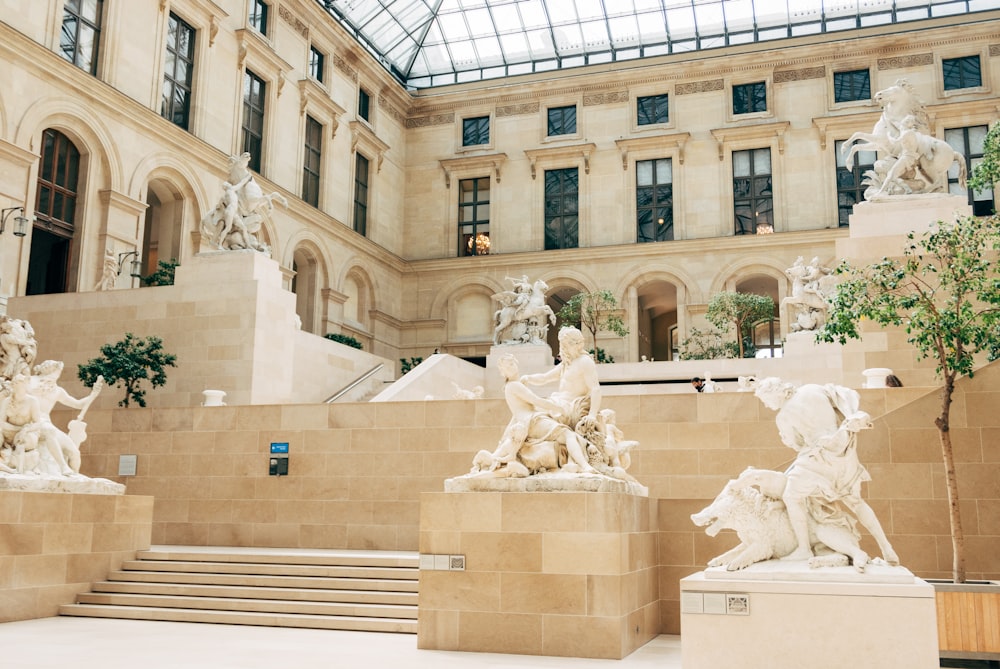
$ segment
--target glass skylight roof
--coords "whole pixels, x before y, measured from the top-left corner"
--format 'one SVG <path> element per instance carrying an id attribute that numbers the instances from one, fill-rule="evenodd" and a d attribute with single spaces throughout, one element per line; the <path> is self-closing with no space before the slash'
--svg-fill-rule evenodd
<path id="1" fill-rule="evenodd" d="M 1000 0 L 317 0 L 408 88 L 420 88 L 541 71 L 712 48 L 998 9 Z"/>

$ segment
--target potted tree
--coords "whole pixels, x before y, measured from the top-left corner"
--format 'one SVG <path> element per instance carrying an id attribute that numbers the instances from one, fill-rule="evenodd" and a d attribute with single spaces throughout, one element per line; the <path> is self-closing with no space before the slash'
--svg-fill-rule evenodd
<path id="1" fill-rule="evenodd" d="M 845 343 L 849 339 L 859 337 L 858 324 L 863 318 L 884 326 L 903 326 L 919 357 L 934 359 L 936 373 L 942 380 L 939 410 L 933 421 L 938 431 L 947 489 L 953 557 L 952 586 L 936 586 L 939 616 L 939 641 L 943 654 L 1000 657 L 1000 646 L 993 633 L 965 635 L 978 647 L 954 648 L 946 637 L 946 625 L 949 619 L 967 628 L 974 620 L 995 630 L 996 619 L 983 618 L 983 604 L 973 605 L 973 611 L 942 615 L 943 606 L 968 603 L 969 597 L 951 597 L 946 591 L 966 583 L 965 546 L 951 432 L 951 411 L 957 378 L 974 375 L 977 362 L 1000 358 L 1000 278 L 996 270 L 996 252 L 1000 247 L 1000 221 L 996 217 L 960 217 L 952 222 L 938 222 L 918 239 L 912 232 L 899 258 L 886 258 L 860 269 L 843 262 L 836 272 L 845 279 L 838 284 L 825 327 L 816 334 L 820 341 Z M 995 610 L 1000 602 L 1000 586 L 995 593 L 983 592 Z M 977 645 L 984 638 L 994 637 L 987 648 Z"/>

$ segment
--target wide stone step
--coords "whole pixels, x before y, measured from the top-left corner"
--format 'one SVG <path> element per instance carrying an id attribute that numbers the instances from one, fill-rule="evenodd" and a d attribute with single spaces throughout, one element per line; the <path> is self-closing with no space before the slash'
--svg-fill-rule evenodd
<path id="1" fill-rule="evenodd" d="M 306 615 L 339 616 L 367 618 L 417 619 L 417 606 L 399 606 L 362 603 L 330 602 L 245 598 L 196 597 L 159 594 L 128 594 L 92 592 L 80 594 L 77 599 L 77 604 L 102 605 L 157 608 L 181 608 L 193 610 L 204 610 Z"/>
<path id="2" fill-rule="evenodd" d="M 276 575 L 370 579 L 393 579 L 404 580 L 416 578 L 418 573 L 417 567 L 371 567 L 361 566 L 274 564 L 260 564 L 253 562 L 211 562 L 174 560 L 168 561 L 144 560 L 129 560 L 122 563 L 122 569 L 128 571 L 132 570 L 195 573 L 261 575 Z"/>
<path id="3" fill-rule="evenodd" d="M 250 562 L 260 564 L 350 566 L 385 567 L 403 567 L 417 569 L 420 559 L 416 552 L 404 551 L 323 550 L 317 549 L 276 549 L 256 548 L 250 549 L 173 546 L 155 546 L 150 549 L 138 552 L 137 557 L 141 560 L 163 560 L 225 562 Z"/>
<path id="4" fill-rule="evenodd" d="M 59 615 L 124 619 L 231 624 L 340 630 L 390 632 L 416 634 L 417 620 L 344 616 L 288 614 L 148 607 L 73 604 L 60 606 Z"/>
<path id="5" fill-rule="evenodd" d="M 391 605 L 417 605 L 417 592 L 396 592 L 372 590 L 328 590 L 312 588 L 289 588 L 242 586 L 223 586 L 173 583 L 156 583 L 108 581 L 93 584 L 93 592 L 125 594 L 157 594 L 190 597 L 212 597 L 324 602 L 361 603 Z"/>
<path id="6" fill-rule="evenodd" d="M 378 590 L 400 592 L 417 592 L 418 586 L 415 573 L 413 580 L 399 580 L 352 578 L 339 578 L 298 576 L 236 574 L 202 573 L 187 573 L 168 571 L 145 571 L 132 570 L 110 572 L 108 581 L 159 583 L 172 583 L 233 586 L 249 586 L 291 588 L 316 588 L 330 590 Z"/>

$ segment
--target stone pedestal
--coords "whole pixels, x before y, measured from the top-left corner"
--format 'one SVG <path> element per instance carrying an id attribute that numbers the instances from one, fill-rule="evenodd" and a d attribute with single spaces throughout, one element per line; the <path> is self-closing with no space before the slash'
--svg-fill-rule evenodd
<path id="1" fill-rule="evenodd" d="M 655 506 L 645 497 L 616 493 L 560 492 L 545 493 L 489 492 L 446 493 L 421 494 L 420 544 L 421 560 L 418 630 L 418 648 L 429 649 L 620 659 L 652 639 L 659 631 L 656 560 Z"/>
<path id="2" fill-rule="evenodd" d="M 881 258 L 901 255 L 906 235 L 913 232 L 919 235 L 928 230 L 938 220 L 953 221 L 957 215 L 971 215 L 972 211 L 965 196 L 943 194 L 893 196 L 877 201 L 867 201 L 856 204 L 850 217 L 850 237 L 837 241 L 837 258 L 851 258 L 853 264 L 859 266 Z"/>
<path id="3" fill-rule="evenodd" d="M 740 573 L 715 568 L 681 579 L 681 620 L 682 662 L 684 669 L 712 669 L 735 666 L 756 669 L 779 667 L 877 667 L 881 669 L 931 669 L 938 666 L 936 618 L 933 588 L 904 569 L 872 566 L 869 574 L 855 574 L 850 567 L 810 570 L 805 564 L 762 563 Z M 768 571 L 768 565 L 779 565 L 779 571 Z"/>
<path id="4" fill-rule="evenodd" d="M 486 395 L 492 397 L 503 396 L 504 379 L 497 369 L 497 363 L 500 357 L 509 354 L 517 358 L 520 375 L 542 373 L 550 370 L 554 365 L 554 358 L 550 347 L 546 344 L 537 345 L 523 344 L 516 345 L 496 345 L 491 348 L 486 360 Z M 535 392 L 543 396 L 547 396 L 551 390 L 555 390 L 555 385 L 550 387 L 544 386 L 531 387 Z"/>

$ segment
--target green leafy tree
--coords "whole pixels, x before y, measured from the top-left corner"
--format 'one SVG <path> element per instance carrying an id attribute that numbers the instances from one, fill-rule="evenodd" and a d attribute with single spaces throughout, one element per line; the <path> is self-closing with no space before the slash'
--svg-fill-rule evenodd
<path id="1" fill-rule="evenodd" d="M 629 332 L 623 320 L 617 315 L 618 303 L 612 292 L 608 290 L 578 293 L 563 305 L 557 315 L 563 323 L 579 324 L 581 328 L 590 332 L 594 345 L 594 350 L 600 350 L 597 346 L 597 333 L 602 330 L 610 331 L 621 337 L 627 336 Z"/>
<path id="2" fill-rule="evenodd" d="M 993 187 L 996 183 L 1000 182 L 1000 122 L 989 130 L 984 140 L 983 155 L 980 162 L 973 168 L 968 183 L 968 187 L 975 191 Z"/>
<path id="3" fill-rule="evenodd" d="M 936 363 L 936 372 L 944 382 L 940 396 L 940 411 L 933 421 L 938 429 L 948 493 L 953 551 L 953 578 L 957 584 L 965 581 L 964 537 L 959 509 L 959 497 L 950 430 L 950 412 L 956 379 L 963 375 L 972 377 L 977 357 L 994 360 L 1000 357 L 1000 280 L 995 269 L 996 251 L 1000 246 L 999 222 L 995 216 L 987 218 L 963 217 L 954 222 L 939 222 L 917 240 L 912 232 L 900 258 L 887 258 L 863 268 L 854 268 L 845 262 L 836 271 L 846 279 L 838 286 L 825 327 L 817 333 L 817 339 L 829 342 L 859 338 L 857 325 L 863 318 L 884 326 L 902 326 L 920 358 L 932 358 Z"/>
<path id="4" fill-rule="evenodd" d="M 159 260 L 157 270 L 146 276 L 140 278 L 141 282 L 147 286 L 165 286 L 174 284 L 175 270 L 180 264 L 175 258 L 168 261 Z"/>
<path id="5" fill-rule="evenodd" d="M 423 357 L 412 357 L 408 359 L 404 358 L 400 358 L 401 366 L 401 375 L 404 375 L 419 365 L 423 361 Z"/>
<path id="6" fill-rule="evenodd" d="M 738 357 L 742 358 L 754 355 L 751 327 L 755 322 L 773 317 L 774 303 L 771 297 L 747 293 L 725 291 L 718 293 L 711 298 L 706 313 L 707 320 L 723 332 L 728 332 L 731 326 L 735 326 L 738 349 Z"/>
<path id="7" fill-rule="evenodd" d="M 716 331 L 704 331 L 692 326 L 689 336 L 679 344 L 679 360 L 697 360 L 731 358 L 736 358 L 739 354 L 739 346 L 736 341 L 723 341 L 723 333 Z"/>
<path id="8" fill-rule="evenodd" d="M 147 379 L 153 387 L 163 386 L 167 379 L 165 368 L 176 366 L 176 356 L 163 351 L 162 340 L 154 335 L 143 339 L 137 338 L 131 333 L 126 333 L 124 339 L 114 344 L 104 344 L 100 349 L 102 355 L 78 366 L 78 377 L 87 387 L 92 387 L 99 375 L 103 376 L 109 387 L 122 383 L 125 390 L 125 396 L 118 405 L 127 408 L 132 400 L 141 407 L 146 407 L 145 392 L 138 384 Z"/>

